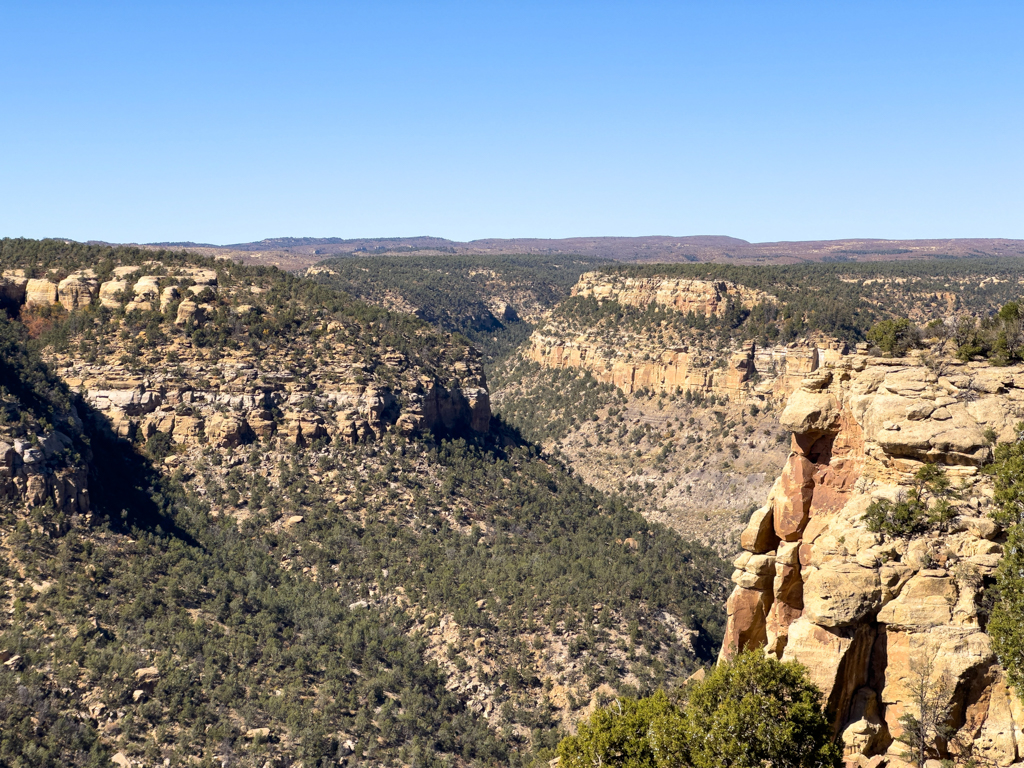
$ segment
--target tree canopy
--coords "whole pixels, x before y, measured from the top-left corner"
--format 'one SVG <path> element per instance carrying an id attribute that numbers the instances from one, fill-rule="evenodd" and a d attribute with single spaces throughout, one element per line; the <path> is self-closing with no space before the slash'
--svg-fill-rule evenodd
<path id="1" fill-rule="evenodd" d="M 600 765 L 622 768 L 665 768 L 683 766 L 691 768 L 762 768 L 767 765 L 812 768 L 840 765 L 841 749 L 831 742 L 831 726 L 822 710 L 821 693 L 807 678 L 803 667 L 793 662 L 782 663 L 758 650 L 751 650 L 713 668 L 704 679 L 685 688 L 681 707 L 671 702 L 663 692 L 641 700 L 621 700 L 596 713 L 588 723 L 581 724 L 578 735 L 564 739 L 558 747 L 562 764 L 571 768 Z"/>

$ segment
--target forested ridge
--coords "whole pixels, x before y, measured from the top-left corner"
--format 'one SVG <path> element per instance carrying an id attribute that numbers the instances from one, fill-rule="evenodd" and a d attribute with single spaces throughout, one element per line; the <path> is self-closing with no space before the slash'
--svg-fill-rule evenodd
<path id="1" fill-rule="evenodd" d="M 624 277 L 724 280 L 766 292 L 778 298 L 779 306 L 758 305 L 745 313 L 737 307 L 716 325 L 734 329 L 747 338 L 787 341 L 814 332 L 849 341 L 864 341 L 868 330 L 881 319 L 908 315 L 921 323 L 965 312 L 980 316 L 993 314 L 1003 305 L 1020 297 L 1024 275 L 1024 259 L 979 257 L 858 263 L 839 261 L 821 264 L 748 266 L 709 264 L 613 265 L 602 267 L 600 271 Z M 582 299 L 559 308 L 563 314 L 575 313 L 583 323 L 596 313 Z M 643 312 L 620 310 L 628 319 Z M 603 313 L 617 311 L 614 301 Z"/>

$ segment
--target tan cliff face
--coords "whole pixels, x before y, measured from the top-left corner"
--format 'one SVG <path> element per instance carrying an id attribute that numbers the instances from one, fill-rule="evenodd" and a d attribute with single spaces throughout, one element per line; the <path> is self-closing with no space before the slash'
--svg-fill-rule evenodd
<path id="1" fill-rule="evenodd" d="M 690 390 L 725 396 L 738 402 L 776 400 L 792 391 L 806 374 L 817 370 L 823 360 L 837 360 L 848 352 L 843 342 L 823 342 L 821 346 L 808 342 L 759 349 L 754 342 L 743 343 L 727 354 L 725 365 L 715 366 L 715 356 L 712 350 L 697 345 L 680 348 L 664 349 L 643 340 L 625 347 L 584 336 L 569 339 L 542 331 L 533 333 L 525 357 L 548 368 L 581 368 L 590 371 L 599 382 L 613 384 L 628 395 L 641 389 L 670 393 Z"/>
<path id="2" fill-rule="evenodd" d="M 590 297 L 600 300 L 610 299 L 626 306 L 645 308 L 653 303 L 674 309 L 684 314 L 692 313 L 705 317 L 716 317 L 724 315 L 731 301 L 748 310 L 759 303 L 773 304 L 778 301 L 768 293 L 729 282 L 659 277 L 642 278 L 638 277 L 627 277 L 599 272 L 588 272 L 581 276 L 571 295 L 585 298 Z"/>
<path id="3" fill-rule="evenodd" d="M 952 705 L 950 722 L 957 736 L 942 748 L 959 762 L 972 756 L 986 764 L 1007 766 L 1024 758 L 1024 709 L 1008 689 L 984 628 L 983 590 L 1001 557 L 1002 530 L 988 517 L 993 481 L 979 469 L 991 457 L 990 435 L 1007 441 L 1024 415 L 1024 369 L 946 362 L 936 371 L 915 360 L 885 360 L 860 354 L 847 357 L 811 374 L 791 396 L 780 420 L 793 434 L 791 454 L 764 507 L 756 511 L 742 537 L 743 553 L 736 559 L 735 588 L 727 604 L 728 622 L 722 656 L 727 659 L 745 646 L 760 647 L 783 659 L 800 661 L 823 691 L 837 731 L 853 764 L 878 766 L 883 754 L 895 766 L 904 747 L 892 741 L 902 732 L 899 719 L 910 707 L 910 684 L 930 664 L 930 681 Z M 869 531 L 863 516 L 874 499 L 894 499 L 911 488 L 914 474 L 926 462 L 942 465 L 964 499 L 949 530 L 897 539 Z"/>
<path id="4" fill-rule="evenodd" d="M 738 402 L 776 400 L 796 388 L 803 376 L 849 353 L 845 343 L 822 339 L 760 348 L 752 342 L 739 342 L 724 350 L 715 348 L 705 335 L 695 334 L 688 341 L 665 340 L 658 325 L 652 326 L 647 333 L 610 335 L 590 328 L 574 328 L 553 319 L 532 334 L 526 358 L 550 368 L 582 368 L 590 371 L 600 382 L 613 384 L 629 395 L 641 389 L 669 393 L 690 390 L 727 397 Z M 583 274 L 571 294 L 643 309 L 654 303 L 685 315 L 693 314 L 707 319 L 724 315 L 730 301 L 748 309 L 758 303 L 773 304 L 777 300 L 769 294 L 728 282 L 661 278 L 628 278 L 597 272 Z"/>

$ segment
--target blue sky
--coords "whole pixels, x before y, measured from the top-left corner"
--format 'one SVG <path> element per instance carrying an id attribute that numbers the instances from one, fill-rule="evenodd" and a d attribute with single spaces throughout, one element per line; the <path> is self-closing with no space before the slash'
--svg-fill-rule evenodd
<path id="1" fill-rule="evenodd" d="M 0 236 L 63 236 L 82 240 L 239 242 L 278 236 L 362 237 L 432 235 L 453 238 L 724 234 L 756 241 L 859 237 L 1024 237 L 1024 3 L 864 2 L 542 2 L 106 3 L 0 2 Z"/>

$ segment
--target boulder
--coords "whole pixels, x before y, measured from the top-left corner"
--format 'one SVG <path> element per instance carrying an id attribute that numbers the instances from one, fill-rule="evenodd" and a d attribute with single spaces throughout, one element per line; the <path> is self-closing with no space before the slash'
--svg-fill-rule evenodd
<path id="1" fill-rule="evenodd" d="M 108 308 L 115 309 L 121 306 L 121 302 L 120 298 L 128 291 L 128 281 L 118 279 L 103 282 L 100 286 L 99 293 L 99 298 L 101 305 Z"/>
<path id="2" fill-rule="evenodd" d="M 790 397 L 787 405 L 780 417 L 780 424 L 786 429 L 802 435 L 824 434 L 835 426 L 839 414 L 835 397 L 828 393 L 809 392 L 801 389 L 794 392 Z"/>
<path id="3" fill-rule="evenodd" d="M 197 442 L 204 432 L 204 419 L 197 417 L 180 415 L 175 417 L 173 430 L 171 434 L 174 441 L 180 444 L 188 442 Z"/>
<path id="4" fill-rule="evenodd" d="M 757 553 L 763 553 L 773 550 L 777 545 L 779 540 L 775 532 L 773 521 L 773 509 L 768 506 L 755 510 L 741 536 L 741 547 L 748 552 Z"/>
<path id="5" fill-rule="evenodd" d="M 136 298 L 140 300 L 156 300 L 159 294 L 159 282 L 161 278 L 157 276 L 142 276 L 134 285 L 133 292 Z"/>
<path id="6" fill-rule="evenodd" d="M 206 321 L 207 317 L 204 305 L 199 305 L 193 301 L 186 299 L 181 302 L 178 306 L 175 323 L 177 325 L 184 325 L 191 322 L 197 325 L 201 324 Z"/>
<path id="7" fill-rule="evenodd" d="M 234 447 L 244 443 L 249 433 L 248 425 L 241 417 L 231 414 L 215 413 L 206 420 L 205 431 L 207 436 L 212 444 L 218 447 Z"/>
<path id="8" fill-rule="evenodd" d="M 160 297 L 160 311 L 166 311 L 167 307 L 180 297 L 180 292 L 177 286 L 166 286 L 161 292 Z"/>

